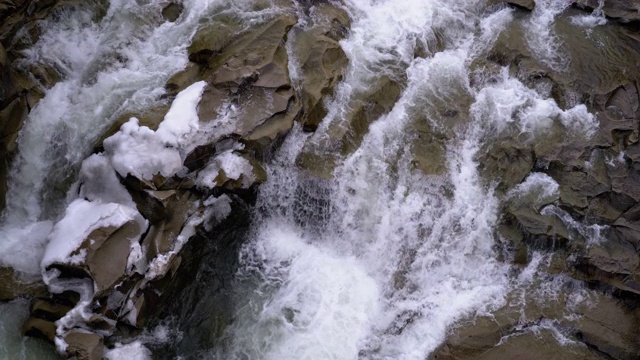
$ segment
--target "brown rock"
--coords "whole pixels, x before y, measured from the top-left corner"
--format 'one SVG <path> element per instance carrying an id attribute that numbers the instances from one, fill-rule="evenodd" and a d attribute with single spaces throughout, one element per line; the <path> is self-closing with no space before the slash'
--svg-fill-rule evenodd
<path id="1" fill-rule="evenodd" d="M 534 0 L 490 0 L 487 2 L 491 5 L 501 3 L 507 3 L 528 9 L 529 10 L 533 10 L 535 4 Z"/>
<path id="2" fill-rule="evenodd" d="M 166 216 L 166 207 L 171 197 L 176 194 L 176 190 L 150 190 L 146 189 L 141 191 L 130 191 L 133 199 L 137 206 L 138 211 L 148 220 L 153 224 L 163 220 Z"/>
<path id="3" fill-rule="evenodd" d="M 28 108 L 26 100 L 22 97 L 18 97 L 8 104 L 4 109 L 0 110 L 0 142 L 1 146 L 0 151 L 4 154 L 15 151 L 17 146 L 16 142 L 19 130 L 21 129 L 22 125 L 28 114 Z"/>
<path id="4" fill-rule="evenodd" d="M 71 331 L 64 336 L 64 340 L 68 345 L 66 351 L 66 355 L 70 357 L 75 357 L 79 360 L 102 360 L 104 348 L 103 337 L 97 334 L 77 331 Z"/>
<path id="5" fill-rule="evenodd" d="M 112 233 L 97 247 L 90 244 L 86 259 L 86 263 L 92 275 L 93 280 L 98 293 L 111 289 L 126 273 L 127 262 L 130 252 L 131 240 L 139 236 L 144 231 L 137 222 L 132 221 L 125 224 Z M 95 240 L 90 234 L 89 239 L 94 240 L 96 244 L 100 242 L 104 233 L 99 232 L 95 234 Z"/>
<path id="6" fill-rule="evenodd" d="M 189 191 L 175 193 L 167 198 L 165 217 L 160 221 L 151 225 L 149 230 L 141 243 L 142 248 L 146 256 L 147 262 L 151 262 L 157 255 L 167 253 L 173 249 L 175 242 L 183 227 L 186 220 L 193 211 L 193 203 L 196 199 L 195 194 Z"/>
<path id="7" fill-rule="evenodd" d="M 510 209 L 508 212 L 515 216 L 519 223 L 529 234 L 538 235 L 546 235 L 560 238 L 561 239 L 569 239 L 570 236 L 566 227 L 561 220 L 554 216 L 548 216 L 542 215 L 530 207 L 523 206 L 515 209 Z"/>
<path id="8" fill-rule="evenodd" d="M 37 298 L 32 302 L 30 310 L 31 316 L 38 318 L 47 320 L 53 322 L 58 320 L 67 314 L 72 308 L 72 307 L 61 304 L 55 302 L 50 299 L 41 298 Z"/>
<path id="9" fill-rule="evenodd" d="M 578 344 L 562 344 L 557 341 L 552 331 L 545 329 L 540 329 L 537 334 L 532 332 L 524 332 L 519 334 L 515 334 L 505 339 L 501 344 L 473 357 L 459 357 L 455 359 L 477 359 L 482 360 L 505 359 L 534 360 L 593 360 L 602 359 L 596 352 L 592 351 L 586 347 Z"/>
<path id="10" fill-rule="evenodd" d="M 637 359 L 640 352 L 640 334 L 637 330 L 640 319 L 638 309 L 633 310 L 627 307 L 622 303 L 614 299 L 602 296 L 596 305 L 584 311 L 583 316 L 578 322 L 578 329 L 583 341 L 603 353 L 615 359 Z"/>
<path id="11" fill-rule="evenodd" d="M 273 89 L 267 88 L 255 87 L 240 95 L 238 100 L 240 104 L 244 104 L 239 111 L 234 133 L 241 136 L 247 136 L 260 125 L 275 114 L 283 112 L 288 108 L 289 101 L 294 96 L 293 89 L 289 88 L 285 89 Z"/>
<path id="12" fill-rule="evenodd" d="M 87 251 L 83 262 L 79 264 L 55 264 L 51 266 L 62 271 L 65 276 L 82 278 L 87 277 L 92 277 L 96 291 L 95 297 L 100 297 L 111 291 L 126 275 L 128 258 L 130 254 L 131 242 L 142 234 L 145 230 L 138 221 L 132 220 L 119 227 L 112 226 L 99 228 L 91 232 L 74 254 L 83 251 Z"/>
<path id="13" fill-rule="evenodd" d="M 299 102 L 291 101 L 287 110 L 276 114 L 266 120 L 261 124 L 255 127 L 248 135 L 244 136 L 244 140 L 258 146 L 258 148 L 263 148 L 271 144 L 275 139 L 289 131 L 292 127 L 294 122 L 298 117 L 301 110 L 301 106 Z M 264 143 L 261 141 L 265 140 Z"/>
<path id="14" fill-rule="evenodd" d="M 304 121 L 306 130 L 314 130 L 327 112 L 321 99 L 325 96 L 330 95 L 337 84 L 341 79 L 349 61 L 338 43 L 345 35 L 351 20 L 344 11 L 330 4 L 321 4 L 316 7 L 313 23 L 308 29 L 295 28 L 292 30 L 294 42 L 294 50 L 296 54 L 296 58 L 300 65 L 301 96 L 305 115 Z"/>
<path id="15" fill-rule="evenodd" d="M 633 21 L 640 20 L 640 2 L 636 0 L 605 0 L 603 9 L 602 10 L 607 16 L 620 19 L 626 21 Z M 594 9 L 599 6 L 599 0 L 576 0 L 574 3 Z"/>
<path id="16" fill-rule="evenodd" d="M 53 342 L 56 336 L 56 325 L 52 322 L 47 320 L 31 317 L 25 321 L 23 325 L 22 330 L 23 335 L 43 339 L 48 341 Z"/>
<path id="17" fill-rule="evenodd" d="M 169 5 L 165 6 L 162 10 L 162 15 L 165 20 L 171 22 L 175 22 L 183 11 L 184 7 L 181 3 L 173 2 L 172 1 Z"/>

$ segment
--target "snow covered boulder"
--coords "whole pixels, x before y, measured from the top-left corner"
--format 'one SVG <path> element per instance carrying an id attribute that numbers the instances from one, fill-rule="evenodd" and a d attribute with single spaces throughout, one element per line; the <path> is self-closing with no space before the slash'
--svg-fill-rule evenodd
<path id="1" fill-rule="evenodd" d="M 244 189 L 248 189 L 253 186 L 263 183 L 266 179 L 266 172 L 255 159 L 239 152 L 230 150 L 218 155 L 212 158 L 206 167 L 199 172 L 195 183 L 201 188 L 215 189 L 216 187 L 231 190 Z"/>
<path id="2" fill-rule="evenodd" d="M 81 276 L 83 272 L 94 280 L 94 289 L 98 294 L 106 291 L 113 287 L 122 278 L 132 270 L 140 256 L 139 238 L 147 228 L 147 222 L 137 211 L 129 207 L 113 203 L 105 204 L 79 199 L 70 204 L 62 220 L 57 223 L 49 236 L 50 240 L 41 263 L 46 279 L 50 282 L 62 274 L 66 273 L 75 277 Z"/>

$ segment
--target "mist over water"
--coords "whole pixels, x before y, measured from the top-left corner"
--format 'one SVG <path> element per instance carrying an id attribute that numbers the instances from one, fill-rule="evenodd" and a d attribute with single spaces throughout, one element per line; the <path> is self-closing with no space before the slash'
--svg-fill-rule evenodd
<path id="1" fill-rule="evenodd" d="M 328 102 L 328 113 L 316 132 L 309 135 L 296 125 L 267 167 L 268 181 L 260 187 L 250 238 L 240 252 L 240 267 L 234 283 L 234 319 L 215 348 L 202 350 L 202 358 L 242 359 L 424 359 L 441 344 L 451 326 L 464 317 L 490 312 L 504 304 L 513 287 L 530 279 L 513 279 L 511 266 L 498 260 L 495 231 L 502 202 L 527 194 L 552 178 L 535 175 L 505 197 L 495 192 L 495 184 L 480 177 L 477 155 L 482 147 L 500 135 L 513 134 L 530 140 L 541 138 L 554 123 L 578 134 L 591 134 L 598 124 L 582 104 L 563 111 L 555 101 L 530 89 L 503 69 L 494 80 L 471 84 L 473 61 L 484 55 L 513 18 L 513 10 L 503 6 L 486 7 L 484 0 L 347 0 L 344 6 L 353 19 L 350 34 L 340 43 L 350 61 L 345 77 Z M 62 195 L 73 187 L 80 162 L 91 152 L 91 147 L 119 116 L 160 105 L 166 79 L 187 65 L 186 47 L 201 21 L 218 11 L 229 11 L 250 18 L 268 17 L 271 9 L 250 13 L 251 2 L 229 3 L 222 1 L 185 1 L 185 11 L 176 23 L 163 23 L 157 17 L 160 1 L 142 2 L 112 1 L 105 17 L 95 24 L 91 13 L 78 10 L 46 25 L 46 32 L 29 52 L 25 62 L 53 64 L 65 78 L 53 87 L 30 114 L 20 135 L 18 156 L 11 171 L 7 204 L 0 228 L 0 264 L 34 275 L 39 274 L 42 252 L 53 223 L 69 200 Z M 345 120 L 354 103 L 369 96 L 371 87 L 386 76 L 402 84 L 402 93 L 390 112 L 374 120 L 353 152 L 336 155 L 336 166 L 327 178 L 319 178 L 295 165 L 299 155 L 335 141 L 335 133 L 351 131 Z M 568 6 L 568 2 L 539 1 L 528 25 L 528 43 L 532 52 L 552 68 L 561 66 L 564 58 L 552 29 L 554 18 Z M 443 173 L 427 175 L 416 167 L 413 142 L 422 126 L 428 126 L 443 143 Z M 453 125 L 437 115 L 445 104 L 453 103 L 464 109 L 464 120 Z M 298 74 L 295 58 L 290 62 L 291 74 Z"/>

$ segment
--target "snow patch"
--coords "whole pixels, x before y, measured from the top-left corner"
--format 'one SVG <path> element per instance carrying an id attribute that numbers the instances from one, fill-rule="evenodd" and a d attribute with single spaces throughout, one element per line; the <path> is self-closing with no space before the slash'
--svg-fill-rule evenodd
<path id="1" fill-rule="evenodd" d="M 173 176 L 182 169 L 184 158 L 186 154 L 185 148 L 193 145 L 192 139 L 198 133 L 199 125 L 199 119 L 197 113 L 197 107 L 207 82 L 201 81 L 191 85 L 177 95 L 163 121 L 156 132 L 145 126 L 139 126 L 139 120 L 134 117 L 124 124 L 118 132 L 104 141 L 105 152 L 109 157 L 115 170 L 123 177 L 130 174 L 139 178 L 148 180 L 158 173 L 165 177 Z"/>
<path id="2" fill-rule="evenodd" d="M 233 152 L 233 150 L 229 150 L 214 157 L 205 168 L 200 171 L 196 179 L 196 183 L 198 186 L 212 189 L 218 185 L 215 180 L 221 170 L 228 179 L 236 180 L 242 178 L 242 188 L 248 188 L 256 181 L 256 177 L 253 171 L 253 165 L 245 158 Z"/>

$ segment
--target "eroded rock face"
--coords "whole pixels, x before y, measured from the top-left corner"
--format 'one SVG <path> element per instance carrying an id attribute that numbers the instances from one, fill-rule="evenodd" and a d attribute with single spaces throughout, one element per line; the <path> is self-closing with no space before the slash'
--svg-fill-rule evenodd
<path id="1" fill-rule="evenodd" d="M 69 357 L 74 357 L 80 360 L 101 360 L 103 357 L 103 351 L 104 345 L 102 336 L 94 333 L 75 331 L 67 334 L 64 339 L 67 344 L 66 355 Z"/>
<path id="2" fill-rule="evenodd" d="M 589 295 L 597 299 L 574 312 L 581 320 L 573 321 L 557 311 L 527 312 L 501 318 L 506 309 L 495 311 L 496 319 L 486 321 L 481 318 L 454 331 L 436 358 L 599 358 L 636 359 L 638 351 L 637 332 L 631 329 L 637 322 L 637 307 L 640 252 L 638 226 L 638 165 L 635 151 L 638 143 L 639 109 L 637 61 L 640 57 L 640 48 L 634 40 L 625 36 L 625 26 L 612 21 L 592 29 L 587 38 L 583 29 L 570 23 L 570 17 L 585 14 L 569 8 L 557 18 L 554 30 L 563 43 L 562 51 L 573 60 L 562 71 L 538 59 L 525 44 L 524 35 L 516 20 L 513 28 L 502 33 L 487 57 L 488 63 L 475 65 L 500 76 L 495 66 L 504 67 L 524 84 L 553 99 L 563 110 L 583 101 L 600 125 L 589 136 L 581 138 L 552 126 L 546 131 L 544 143 L 524 134 L 508 138 L 499 137 L 480 152 L 480 169 L 485 179 L 498 182 L 497 189 L 507 199 L 498 235 L 508 243 L 509 260 L 518 266 L 524 266 L 541 253 L 551 256 L 545 271 L 549 277 L 568 275 L 595 290 Z M 550 331 L 531 333 L 522 330 L 538 324 L 532 319 L 547 319 L 575 344 L 570 345 L 550 339 Z M 604 46 L 617 50 L 601 57 L 584 55 L 597 53 L 594 46 Z M 605 15 L 625 19 L 632 15 L 612 15 L 615 2 L 605 2 Z M 529 13 L 519 9 L 516 15 L 526 19 Z M 522 347 L 537 350 L 524 353 Z M 526 195 L 518 192 L 527 187 Z M 595 75 L 580 77 L 587 72 Z M 633 1 L 624 6 L 634 7 Z M 616 331 L 604 330 L 609 326 Z"/>
<path id="3" fill-rule="evenodd" d="M 640 20 L 640 2 L 636 0 L 605 0 L 602 10 L 607 16 L 620 19 L 626 21 L 633 21 Z M 600 5 L 598 0 L 577 0 L 576 3 L 583 6 L 593 9 L 598 8 Z"/>
<path id="4" fill-rule="evenodd" d="M 61 79 L 61 75 L 55 68 L 43 64 L 26 67 L 18 65 L 25 55 L 21 52 L 36 42 L 40 36 L 41 30 L 39 26 L 41 20 L 46 19 L 57 10 L 64 7 L 85 6 L 99 8 L 105 6 L 101 1 L 91 2 L 63 1 L 43 1 L 17 0 L 0 2 L 0 208 L 4 207 L 7 188 L 6 184 L 9 167 L 16 153 L 18 134 L 28 114 L 43 96 L 46 90 L 54 85 Z"/>

